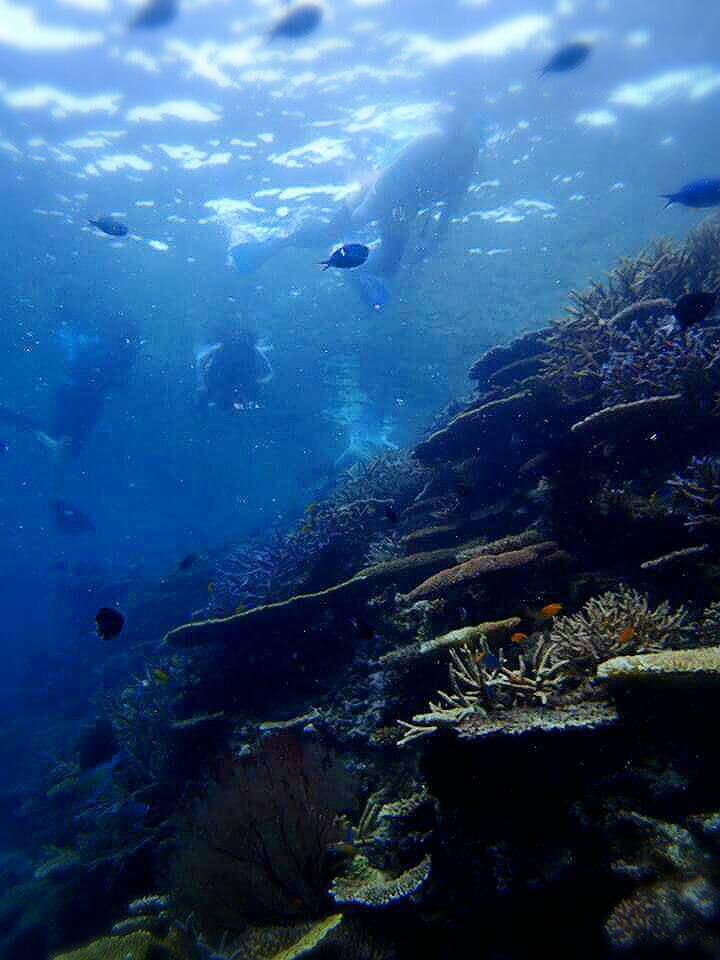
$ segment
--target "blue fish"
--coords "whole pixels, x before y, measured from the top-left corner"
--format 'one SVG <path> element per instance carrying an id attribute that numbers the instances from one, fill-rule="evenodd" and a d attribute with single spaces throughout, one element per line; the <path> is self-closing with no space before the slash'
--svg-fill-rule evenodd
<path id="1" fill-rule="evenodd" d="M 367 261 L 369 254 L 369 248 L 362 244 L 353 243 L 351 244 L 346 244 L 336 249 L 328 260 L 321 261 L 321 265 L 327 270 L 331 267 L 341 269 L 353 269 L 362 265 Z"/>
<path id="2" fill-rule="evenodd" d="M 494 653 L 488 652 L 485 656 L 482 662 L 484 667 L 490 670 L 495 670 L 499 669 L 500 665 L 500 660 Z"/>
<path id="3" fill-rule="evenodd" d="M 278 38 L 300 39 L 314 32 L 321 23 L 323 16 L 323 8 L 313 3 L 302 3 L 291 9 L 278 20 L 268 33 L 268 42 Z"/>
<path id="4" fill-rule="evenodd" d="M 128 234 L 128 227 L 123 223 L 110 216 L 103 216 L 96 219 L 88 219 L 88 223 L 107 235 L 115 237 L 121 237 Z"/>
<path id="5" fill-rule="evenodd" d="M 374 310 L 378 311 L 384 308 L 390 302 L 390 291 L 386 284 L 378 277 L 373 274 L 362 272 L 350 278 L 352 283 L 365 305 Z"/>
<path id="6" fill-rule="evenodd" d="M 560 48 L 551 58 L 540 71 L 540 78 L 547 73 L 557 73 L 568 72 L 576 69 L 586 61 L 592 49 L 591 45 L 585 42 L 574 42 Z"/>
<path id="7" fill-rule="evenodd" d="M 704 178 L 685 185 L 675 193 L 660 195 L 667 200 L 666 208 L 673 204 L 679 204 L 694 208 L 706 208 L 720 205 L 720 178 Z"/>
<path id="8" fill-rule="evenodd" d="M 177 16 L 179 7 L 178 0 L 149 0 L 138 12 L 129 25 L 131 29 L 153 29 L 171 22 Z"/>

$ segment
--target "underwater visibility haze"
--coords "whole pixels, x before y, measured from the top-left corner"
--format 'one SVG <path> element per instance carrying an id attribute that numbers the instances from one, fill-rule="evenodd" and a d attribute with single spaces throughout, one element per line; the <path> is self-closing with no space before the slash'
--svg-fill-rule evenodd
<path id="1" fill-rule="evenodd" d="M 0 0 L 0 167 L 3 177 L 0 409 L 0 510 L 3 664 L 0 692 L 0 960 L 432 960 L 471 952 L 482 960 L 720 957 L 720 813 L 715 698 L 720 678 L 720 106 L 719 9 L 699 0 L 123 0 Z"/>

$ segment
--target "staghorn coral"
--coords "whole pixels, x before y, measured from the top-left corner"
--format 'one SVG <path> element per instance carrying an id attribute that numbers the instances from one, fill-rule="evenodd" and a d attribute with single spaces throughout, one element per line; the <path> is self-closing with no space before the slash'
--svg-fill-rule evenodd
<path id="1" fill-rule="evenodd" d="M 656 240 L 636 257 L 621 259 L 603 283 L 593 283 L 586 292 L 572 291 L 566 319 L 556 322 L 547 338 L 550 350 L 543 358 L 544 376 L 561 389 L 567 399 L 593 399 L 598 402 L 612 403 L 607 391 L 634 391 L 632 377 L 638 373 L 640 394 L 629 399 L 672 392 L 671 383 L 683 377 L 682 337 L 675 337 L 669 346 L 654 338 L 655 331 L 641 332 L 646 325 L 669 313 L 671 304 L 689 290 L 720 290 L 720 268 L 717 251 L 720 241 L 720 219 L 710 218 L 693 231 L 682 245 L 668 239 Z M 705 365 L 713 360 L 706 350 L 706 334 L 699 332 L 689 339 L 689 352 L 698 354 Z M 635 323 L 636 336 L 644 343 L 637 347 L 627 331 Z M 653 369 L 647 374 L 641 366 L 642 359 L 646 359 Z"/>
<path id="2" fill-rule="evenodd" d="M 289 598 L 300 586 L 325 554 L 333 552 L 333 575 L 349 574 L 360 566 L 372 542 L 387 531 L 388 522 L 384 509 L 394 505 L 398 512 L 414 498 L 427 481 L 427 472 L 414 459 L 403 453 L 389 453 L 355 465 L 342 474 L 328 498 L 308 505 L 302 520 L 291 530 L 275 530 L 260 540 L 234 548 L 222 557 L 211 577 L 215 589 L 204 614 L 226 615 L 240 606 L 251 607 Z"/>
<path id="3" fill-rule="evenodd" d="M 720 645 L 720 601 L 712 604 L 705 609 L 701 622 L 699 636 L 700 642 L 706 645 Z"/>
<path id="4" fill-rule="evenodd" d="M 624 585 L 618 592 L 610 591 L 587 602 L 581 612 L 556 619 L 551 630 L 535 634 L 527 650 L 518 652 L 510 661 L 501 648 L 496 656 L 491 653 L 484 637 L 476 648 L 468 645 L 450 649 L 450 692 L 439 691 L 440 702 L 431 702 L 429 712 L 413 716 L 412 722 L 398 721 L 404 733 L 398 744 L 405 745 L 442 727 L 456 727 L 464 721 L 477 721 L 481 724 L 496 712 L 535 705 L 556 707 L 593 677 L 598 664 L 611 659 L 619 652 L 628 653 L 655 651 L 667 647 L 680 647 L 695 635 L 696 629 L 683 607 L 673 613 L 666 602 L 651 610 L 647 597 Z"/>
<path id="5" fill-rule="evenodd" d="M 720 527 L 720 458 L 707 456 L 692 458 L 684 474 L 675 474 L 667 481 L 673 492 L 674 507 L 685 519 L 685 525 L 692 530 L 699 527 Z"/>
<path id="6" fill-rule="evenodd" d="M 696 328 L 687 331 L 671 330 L 654 325 L 648 329 L 635 322 L 627 332 L 611 327 L 608 333 L 608 355 L 600 370 L 603 407 L 679 392 L 709 406 L 720 385 L 720 348 L 717 329 Z"/>
<path id="7" fill-rule="evenodd" d="M 388 561 L 397 559 L 405 555 L 406 551 L 399 534 L 395 532 L 390 534 L 381 535 L 370 543 L 365 558 L 367 565 L 377 565 Z"/>
<path id="8" fill-rule="evenodd" d="M 679 647 L 687 644 L 694 635 L 695 628 L 684 607 L 673 613 L 666 601 L 654 608 L 650 607 L 648 597 L 623 584 L 618 591 L 609 591 L 588 601 L 579 613 L 558 618 L 554 623 L 550 637 L 551 663 L 565 662 L 565 676 L 585 676 L 598 664 L 619 654 L 657 651 L 667 647 Z"/>
<path id="9" fill-rule="evenodd" d="M 519 654 L 512 666 L 501 649 L 496 657 L 490 651 L 484 639 L 476 649 L 467 646 L 450 650 L 450 661 L 449 673 L 451 692 L 438 691 L 439 703 L 430 702 L 430 712 L 413 716 L 412 722 L 397 721 L 405 733 L 397 745 L 403 746 L 444 726 L 456 727 L 463 721 L 475 718 L 487 719 L 492 713 L 535 703 L 546 706 L 560 695 L 568 662 L 554 656 L 553 644 L 544 634 L 531 653 Z"/>

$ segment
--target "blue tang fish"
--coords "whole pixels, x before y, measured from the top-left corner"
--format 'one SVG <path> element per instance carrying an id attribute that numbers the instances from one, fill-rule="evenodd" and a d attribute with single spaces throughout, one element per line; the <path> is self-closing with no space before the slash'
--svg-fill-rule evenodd
<path id="1" fill-rule="evenodd" d="M 107 235 L 115 237 L 121 237 L 127 235 L 128 231 L 128 227 L 120 221 L 110 216 L 102 216 L 97 219 L 89 219 L 88 222 L 99 230 Z"/>
<path id="2" fill-rule="evenodd" d="M 576 69 L 586 61 L 592 49 L 591 45 L 585 42 L 573 42 L 557 50 L 550 59 L 540 71 L 540 78 L 547 73 L 557 73 L 568 72 Z"/>
<path id="3" fill-rule="evenodd" d="M 704 178 L 685 185 L 675 193 L 660 195 L 667 200 L 666 208 L 673 204 L 679 204 L 694 208 L 706 208 L 720 205 L 720 178 Z"/>
<path id="4" fill-rule="evenodd" d="M 168 24 L 177 16 L 179 9 L 178 0 L 151 0 L 143 5 L 129 24 L 131 29 L 153 29 Z"/>
<path id="5" fill-rule="evenodd" d="M 323 16 L 323 8 L 314 3 L 303 3 L 287 11 L 273 26 L 268 35 L 268 42 L 278 38 L 300 39 L 314 32 L 321 23 Z"/>
<path id="6" fill-rule="evenodd" d="M 362 244 L 353 243 L 343 245 L 335 250 L 327 261 L 320 261 L 325 271 L 331 267 L 341 269 L 353 269 L 363 265 L 367 261 L 369 254 L 369 248 Z"/>

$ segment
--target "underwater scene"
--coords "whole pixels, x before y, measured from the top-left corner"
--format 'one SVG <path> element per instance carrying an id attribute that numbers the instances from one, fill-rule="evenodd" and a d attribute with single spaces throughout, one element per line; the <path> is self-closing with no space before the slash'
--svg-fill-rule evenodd
<path id="1" fill-rule="evenodd" d="M 535 960 L 720 960 L 720 789 L 717 706 L 720 670 L 720 5 L 705 0 L 0 0 L 0 167 L 3 189 L 0 409 L 0 570 L 3 656 L 0 692 L 0 960 Z"/>

